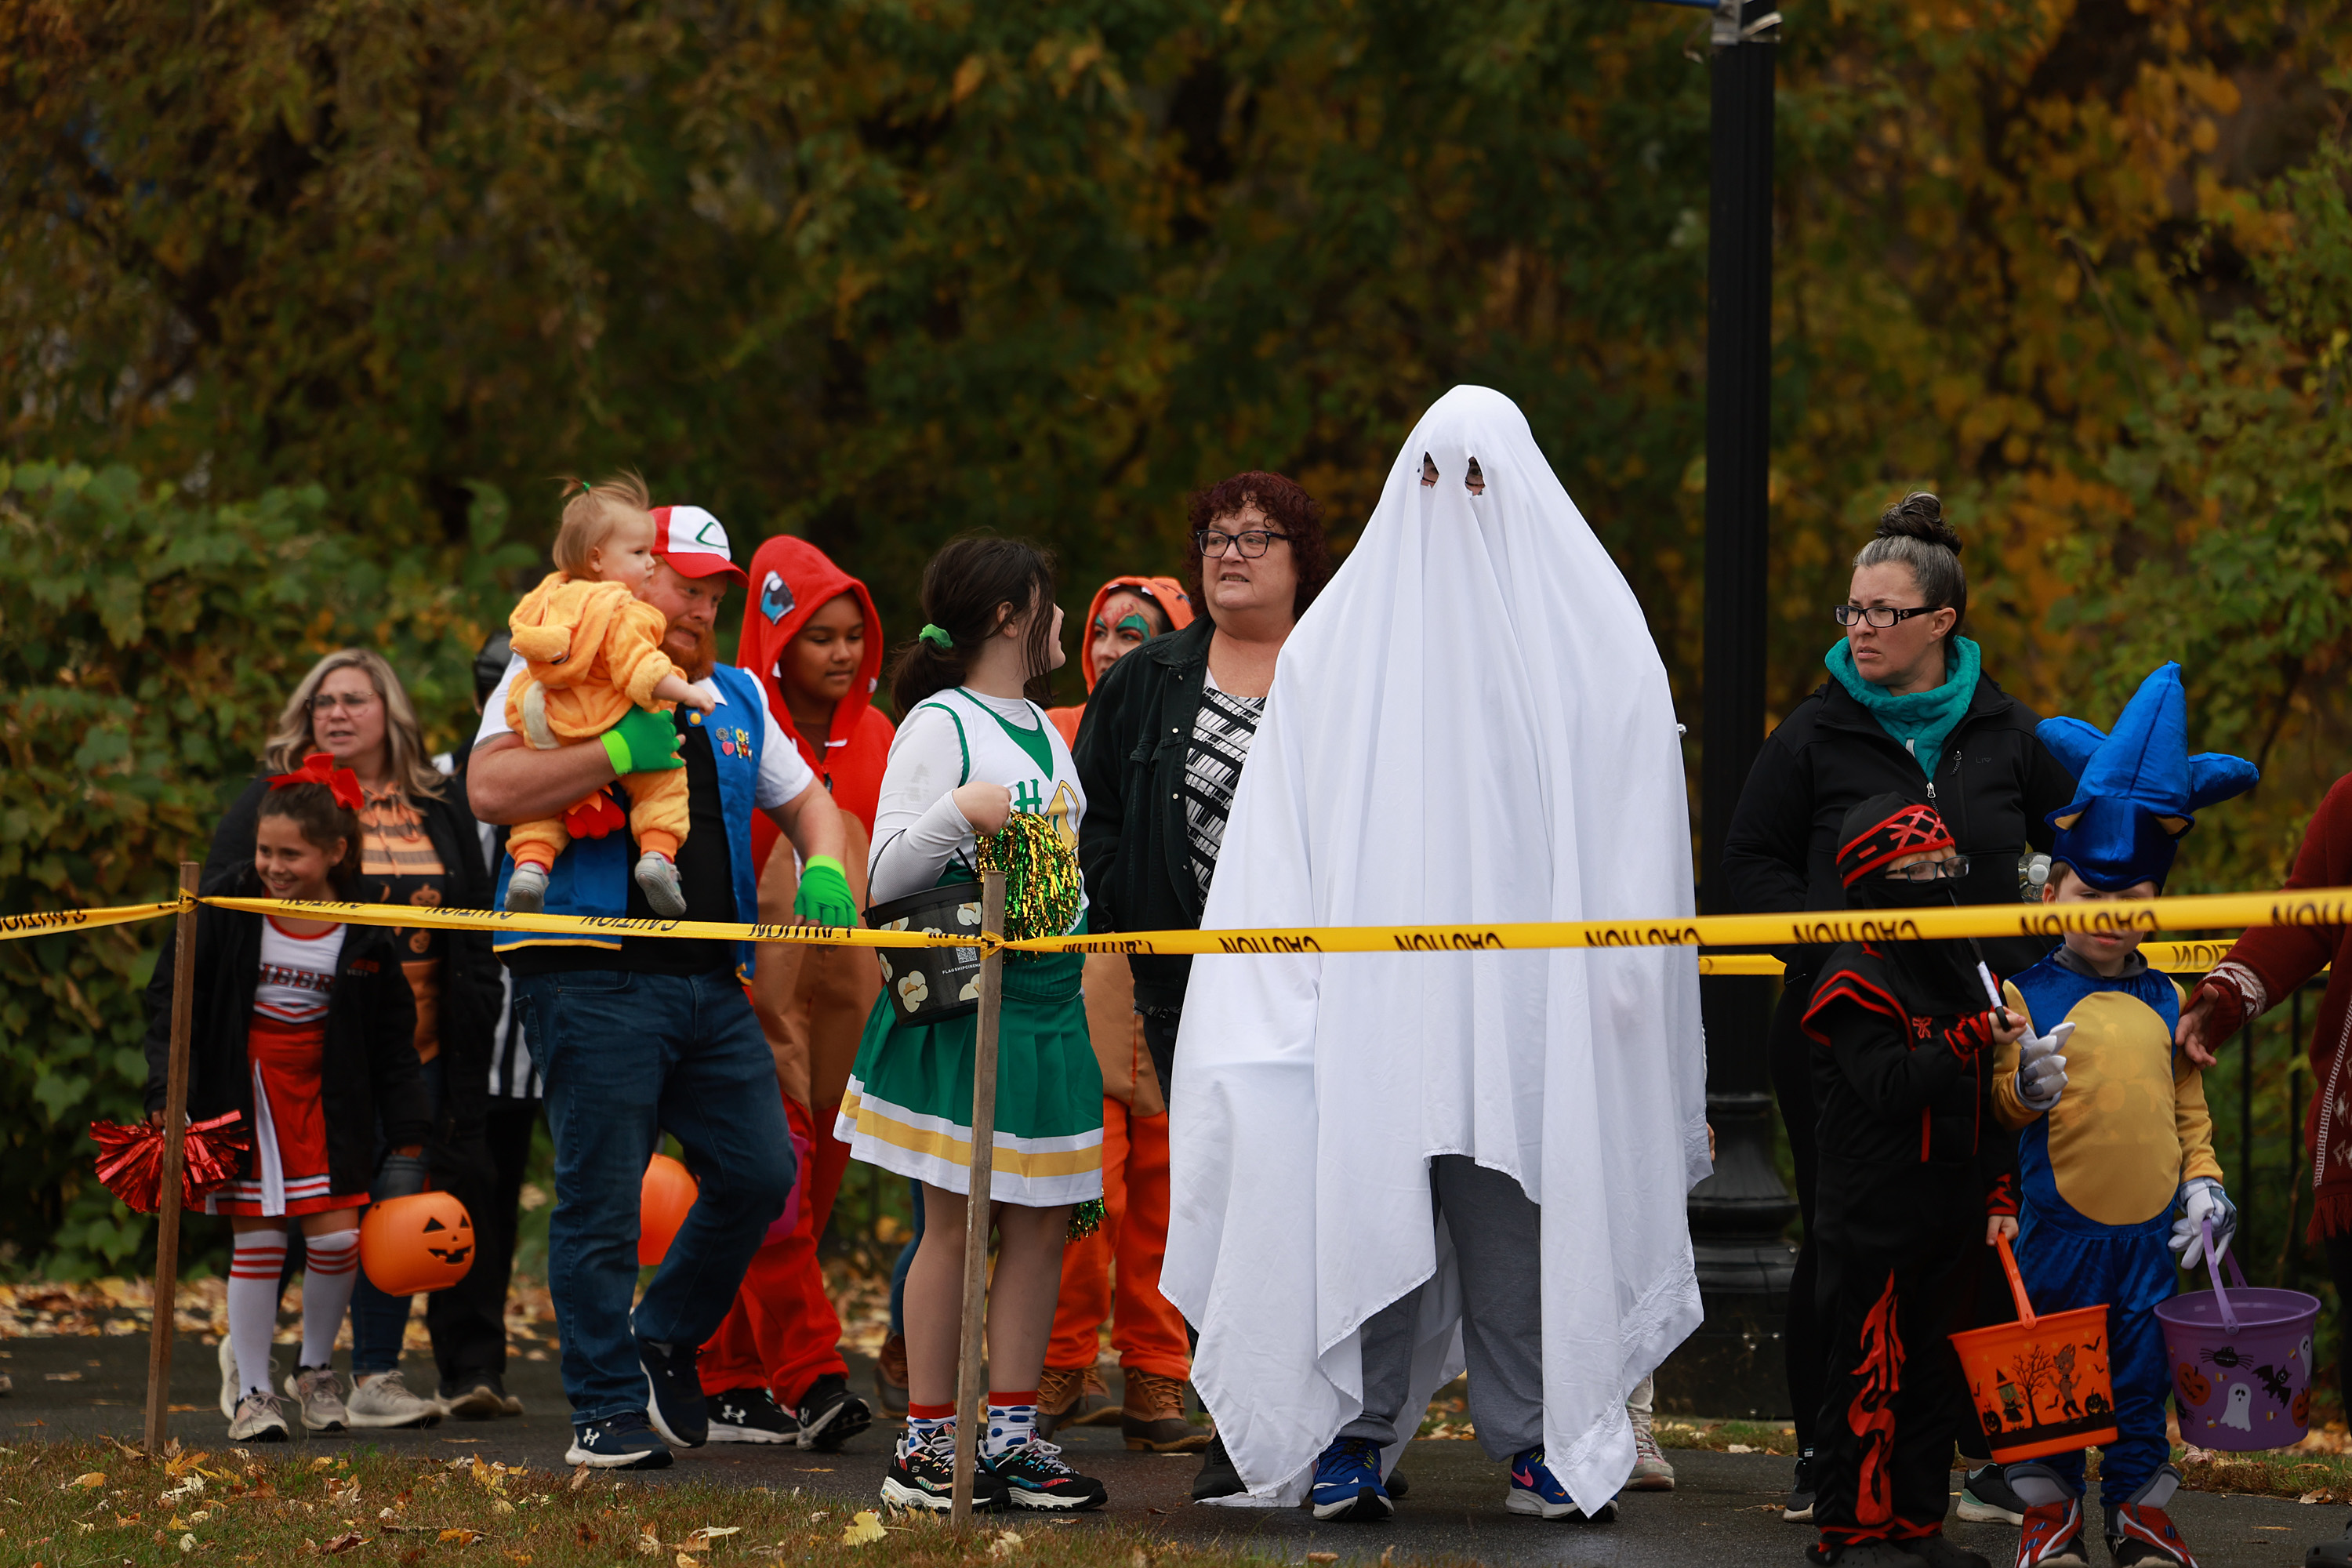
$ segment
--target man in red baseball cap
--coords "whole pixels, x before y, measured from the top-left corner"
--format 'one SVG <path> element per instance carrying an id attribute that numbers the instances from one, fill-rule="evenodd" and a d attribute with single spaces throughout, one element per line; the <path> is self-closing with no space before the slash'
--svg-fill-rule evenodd
<path id="1" fill-rule="evenodd" d="M 661 1468 L 674 1446 L 700 1447 L 710 1426 L 696 1364 L 793 1184 L 794 1160 L 770 1049 L 742 988 L 751 975 L 751 943 L 622 936 L 601 930 L 592 935 L 500 932 L 516 1002 L 543 1072 L 558 1191 L 548 1260 L 575 1435 L 566 1463 L 601 1468 Z M 719 520 L 697 506 L 652 507 L 658 563 L 642 595 L 670 621 L 665 650 L 715 702 L 708 715 L 685 707 L 667 716 L 635 708 L 602 738 L 540 752 L 507 730 L 504 683 L 490 698 L 467 772 L 470 804 L 479 820 L 506 825 L 558 812 L 635 770 L 684 768 L 693 826 L 677 862 L 688 921 L 749 924 L 759 921 L 751 821 L 763 814 L 793 843 L 803 862 L 794 915 L 831 926 L 856 924 L 856 908 L 841 860 L 845 843 L 840 811 L 774 715 L 765 686 L 748 671 L 716 663 L 712 627 L 728 586 L 743 579 Z M 629 873 L 636 849 L 620 831 L 572 842 L 551 875 L 544 905 L 550 913 L 649 919 L 652 912 Z M 700 1183 L 698 1198 L 633 1315 L 639 1184 L 663 1133 L 677 1136 Z M 607 481 L 616 500 L 643 506 L 643 490 L 629 478 Z M 499 900 L 513 868 L 509 857 L 499 868 Z"/>

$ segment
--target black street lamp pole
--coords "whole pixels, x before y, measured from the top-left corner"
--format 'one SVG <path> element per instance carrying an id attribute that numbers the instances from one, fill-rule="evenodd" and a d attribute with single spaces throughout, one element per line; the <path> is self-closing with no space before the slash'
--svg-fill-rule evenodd
<path id="1" fill-rule="evenodd" d="M 1712 28 L 1704 700 L 1701 760 L 1701 909 L 1728 911 L 1721 858 L 1731 814 L 1763 738 L 1769 472 L 1776 14 L 1769 0 L 1722 0 Z M 1687 1207 L 1706 1323 L 1659 1373 L 1659 1398 L 1667 1410 L 1719 1416 L 1789 1415 L 1780 1331 L 1794 1256 L 1780 1237 L 1796 1209 L 1775 1168 L 1766 1039 L 1773 984 L 1768 977 L 1709 976 L 1701 981 L 1708 1068 L 1708 1115 L 1718 1137 L 1716 1173 L 1692 1192 Z"/>

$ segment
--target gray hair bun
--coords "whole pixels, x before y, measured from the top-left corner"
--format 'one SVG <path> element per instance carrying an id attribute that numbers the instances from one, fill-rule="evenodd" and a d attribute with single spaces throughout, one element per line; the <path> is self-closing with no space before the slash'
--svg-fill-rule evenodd
<path id="1" fill-rule="evenodd" d="M 1962 550 L 1962 539 L 1944 518 L 1941 499 L 1930 492 L 1916 489 L 1885 509 L 1881 514 L 1874 536 L 1879 539 L 1907 538 L 1942 546 L 1957 554 Z"/>

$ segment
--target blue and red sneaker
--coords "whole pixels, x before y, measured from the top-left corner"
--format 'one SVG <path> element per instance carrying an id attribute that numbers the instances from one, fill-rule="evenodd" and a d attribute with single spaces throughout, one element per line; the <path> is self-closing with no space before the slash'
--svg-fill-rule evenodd
<path id="1" fill-rule="evenodd" d="M 2080 1500 L 2071 1498 L 2062 1501 L 2030 1507 L 2023 1511 L 2016 1568 L 2087 1568 L 2088 1560 Z"/>
<path id="2" fill-rule="evenodd" d="M 1567 1520 L 1608 1522 L 1614 1521 L 1618 1510 L 1613 1498 L 1589 1517 L 1547 1468 L 1541 1447 L 1522 1451 L 1511 1462 L 1506 1506 L 1508 1511 L 1551 1520 Z"/>
<path id="3" fill-rule="evenodd" d="M 2197 1568 L 2196 1561 L 2188 1549 L 2179 1530 L 2163 1509 L 2144 1504 L 2125 1504 L 2109 1511 L 2106 1539 L 2117 1568 Z"/>
<path id="4" fill-rule="evenodd" d="M 1373 1521 L 1386 1520 L 1393 1513 L 1393 1504 L 1381 1481 L 1381 1445 L 1366 1438 L 1343 1436 L 1334 1440 L 1318 1458 L 1309 1500 L 1316 1519 L 1340 1521 Z"/>

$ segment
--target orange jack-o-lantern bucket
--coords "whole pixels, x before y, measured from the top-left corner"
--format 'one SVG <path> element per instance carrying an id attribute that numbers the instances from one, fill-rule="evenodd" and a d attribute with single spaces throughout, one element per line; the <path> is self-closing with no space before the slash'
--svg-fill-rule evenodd
<path id="1" fill-rule="evenodd" d="M 1994 1459 L 2006 1464 L 2117 1442 L 2108 1363 L 2108 1307 L 2102 1305 L 2048 1314 L 2034 1313 L 2006 1237 L 1996 1244 L 2017 1306 L 2020 1321 L 1953 1333 L 1949 1337 L 1959 1357 Z"/>
<path id="2" fill-rule="evenodd" d="M 699 1191 L 693 1176 L 678 1160 L 658 1152 L 651 1158 L 644 1176 L 641 1190 L 640 1233 L 637 1247 L 639 1264 L 650 1267 L 661 1263 Z"/>
<path id="3" fill-rule="evenodd" d="M 370 1281 L 385 1293 L 397 1298 L 446 1289 L 464 1279 L 474 1260 L 478 1237 L 463 1203 L 447 1192 L 433 1191 L 385 1200 L 372 1206 L 361 1226 L 361 1263 Z"/>

